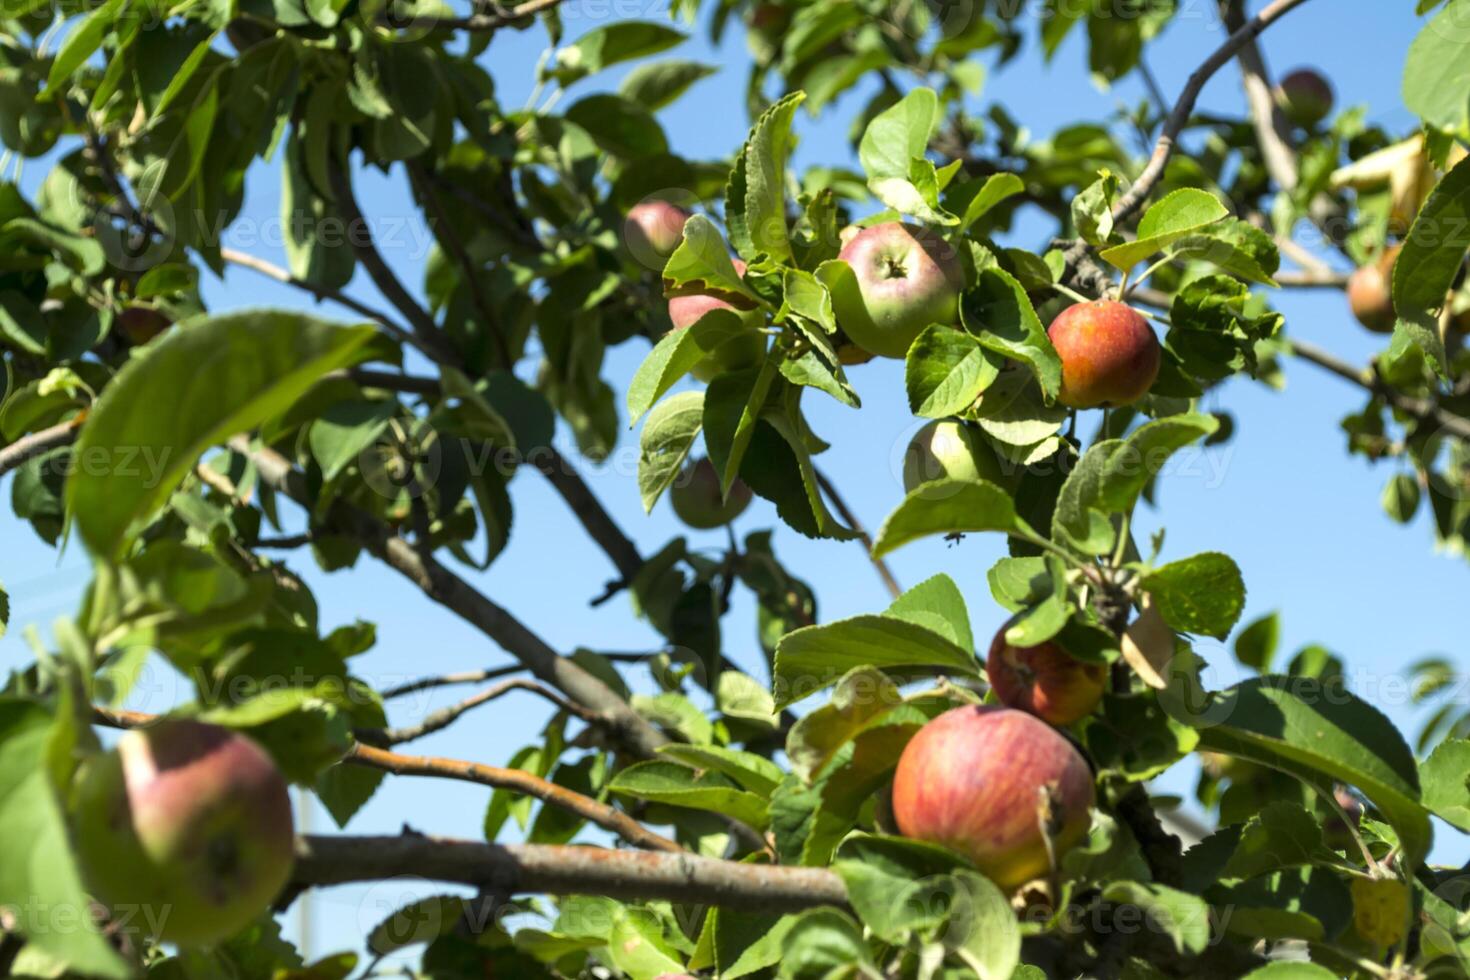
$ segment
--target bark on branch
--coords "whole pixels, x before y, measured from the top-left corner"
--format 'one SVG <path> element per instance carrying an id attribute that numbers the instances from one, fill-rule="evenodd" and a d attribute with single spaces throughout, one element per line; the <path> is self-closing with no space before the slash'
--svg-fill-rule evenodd
<path id="1" fill-rule="evenodd" d="M 0 477 L 6 474 L 32 459 L 56 448 L 67 445 L 74 441 L 82 420 L 81 416 L 25 435 L 0 449 Z"/>
<path id="2" fill-rule="evenodd" d="M 407 876 L 491 888 L 503 893 L 592 894 L 627 900 L 665 900 L 782 913 L 820 906 L 847 906 L 847 895 L 841 879 L 832 871 L 818 868 L 760 865 L 679 854 L 609 849 L 572 845 L 500 845 L 432 837 L 403 835 L 382 837 L 306 836 L 299 838 L 293 883 L 300 887 L 323 886 Z"/>
<path id="3" fill-rule="evenodd" d="M 497 699 L 513 691 L 520 690 L 537 694 L 556 705 L 559 709 L 592 724 L 600 724 L 603 720 L 601 715 L 571 701 L 543 684 L 524 678 L 513 678 L 494 685 L 477 694 L 427 715 L 419 723 L 409 726 L 358 731 L 359 739 L 372 745 L 385 746 L 395 745 L 418 739 L 447 728 L 467 712 Z"/>

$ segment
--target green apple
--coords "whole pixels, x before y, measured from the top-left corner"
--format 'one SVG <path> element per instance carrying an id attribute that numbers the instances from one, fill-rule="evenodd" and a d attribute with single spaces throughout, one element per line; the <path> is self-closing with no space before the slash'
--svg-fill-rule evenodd
<path id="1" fill-rule="evenodd" d="M 720 527 L 728 524 L 741 514 L 751 502 L 753 492 L 738 476 L 731 486 L 728 497 L 722 496 L 719 476 L 708 458 L 701 458 L 686 467 L 675 481 L 670 491 L 671 504 L 677 516 L 689 527 L 704 530 Z"/>
<path id="2" fill-rule="evenodd" d="M 861 230 L 843 245 L 838 257 L 850 266 L 857 283 L 856 297 L 844 288 L 833 291 L 834 310 L 841 328 L 856 345 L 880 357 L 903 358 L 915 337 L 930 324 L 952 326 L 958 322 L 958 300 L 964 285 L 963 269 L 956 250 L 940 236 L 917 226 L 892 221 Z"/>
<path id="3" fill-rule="evenodd" d="M 174 718 L 124 734 L 113 751 L 96 756 L 84 764 L 73 802 L 74 839 L 86 882 L 98 900 L 120 912 L 132 912 L 132 921 L 153 930 L 157 939 L 186 946 L 207 946 L 232 935 L 266 911 L 289 879 L 294 855 L 292 810 L 286 782 L 268 754 L 247 737 L 222 727 Z"/>
<path id="4" fill-rule="evenodd" d="M 905 493 L 910 493 L 922 484 L 941 479 L 982 480 L 1001 484 L 1005 478 L 995 453 L 974 428 L 962 422 L 947 419 L 932 421 L 923 426 L 910 442 L 905 452 L 903 467 L 903 484 Z"/>

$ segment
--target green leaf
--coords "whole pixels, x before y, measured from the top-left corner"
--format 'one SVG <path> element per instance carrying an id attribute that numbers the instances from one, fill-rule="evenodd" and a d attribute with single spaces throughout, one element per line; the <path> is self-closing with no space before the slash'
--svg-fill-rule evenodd
<path id="1" fill-rule="evenodd" d="M 1423 804 L 1432 812 L 1460 830 L 1470 832 L 1470 740 L 1452 739 L 1440 743 L 1419 768 L 1419 777 L 1423 790 Z"/>
<path id="2" fill-rule="evenodd" d="M 1071 202 L 1070 210 L 1074 226 L 1079 236 L 1096 248 L 1111 244 L 1115 241 L 1113 209 L 1120 184 L 1119 176 L 1105 169 L 1099 172 L 1099 178 L 1076 195 Z"/>
<path id="3" fill-rule="evenodd" d="M 709 384 L 704 401 L 703 425 L 709 458 L 721 478 L 721 492 L 727 495 L 736 478 L 778 371 L 776 358 L 768 357 L 760 367 L 741 371 L 722 373 Z"/>
<path id="4" fill-rule="evenodd" d="M 884 522 L 874 543 L 873 555 L 882 556 L 908 543 L 930 535 L 997 531 L 1014 534 L 1029 531 L 1018 516 L 1012 497 L 995 484 L 980 480 L 974 481 L 943 479 L 926 483 L 912 491 Z"/>
<path id="5" fill-rule="evenodd" d="M 43 706 L 10 698 L 0 698 L 0 861 L 0 906 L 16 910 L 20 928 L 30 943 L 79 974 L 122 979 L 133 975 L 127 964 L 111 949 L 99 929 L 47 927 L 47 914 L 63 913 L 75 917 L 79 927 L 89 913 L 90 904 L 73 856 L 67 822 L 53 777 L 56 753 L 63 750 L 70 757 L 75 736 L 63 731 L 70 719 L 56 718 Z"/>
<path id="6" fill-rule="evenodd" d="M 1060 388 L 1061 362 L 1023 287 L 1012 275 L 997 268 L 986 268 L 979 271 L 977 285 L 962 296 L 960 307 L 963 325 L 985 348 L 1027 365 L 1039 383 L 1048 403 L 1055 400 Z"/>
<path id="7" fill-rule="evenodd" d="M 688 60 L 666 60 L 642 64 L 636 67 L 628 74 L 620 85 L 619 92 L 626 98 L 641 105 L 650 112 L 663 108 L 674 102 L 698 81 L 719 71 L 715 67 Z"/>
<path id="8" fill-rule="evenodd" d="M 872 975 L 871 957 L 859 927 L 848 915 L 835 909 L 817 908 L 800 914 L 786 931 L 777 975 L 780 980 L 817 980 L 844 975 L 861 963 Z"/>
<path id="9" fill-rule="evenodd" d="M 1024 192 L 1025 188 L 1024 182 L 1019 176 L 1009 173 L 997 173 L 988 176 L 981 185 L 978 180 L 973 182 L 979 186 L 964 205 L 957 231 L 962 233 L 996 206 L 1011 197 Z"/>
<path id="10" fill-rule="evenodd" d="M 935 324 L 928 327 L 915 339 L 906 356 L 905 381 L 911 411 L 918 416 L 937 419 L 961 414 L 969 409 L 999 373 L 999 367 L 976 338 L 966 332 Z"/>
<path id="11" fill-rule="evenodd" d="M 790 261 L 792 252 L 788 234 L 785 194 L 785 167 L 794 144 L 791 121 L 806 95 L 799 91 L 784 97 L 764 112 L 753 127 L 743 153 L 745 184 L 744 221 L 754 250 L 779 261 Z"/>
<path id="12" fill-rule="evenodd" d="M 1221 553 L 1207 552 L 1154 569 L 1143 577 L 1141 586 L 1152 594 L 1157 608 L 1167 624 L 1180 632 L 1205 634 L 1223 640 L 1233 628 L 1245 606 L 1245 587 L 1239 568 L 1232 559 Z"/>
<path id="13" fill-rule="evenodd" d="M 767 824 L 767 802 L 759 795 L 740 789 L 734 782 L 715 772 L 697 773 L 689 767 L 675 762 L 649 761 L 636 764 L 620 772 L 609 785 L 612 791 L 647 801 L 711 811 L 727 815 L 758 829 Z"/>
<path id="14" fill-rule="evenodd" d="M 657 501 L 677 476 L 703 423 L 704 393 L 700 391 L 678 393 L 658 405 L 649 416 L 641 433 L 638 478 L 640 496 L 646 513 L 650 512 Z"/>
<path id="15" fill-rule="evenodd" d="M 700 362 L 723 344 L 749 331 L 750 327 L 736 314 L 728 310 L 713 309 L 687 328 L 666 333 L 642 361 L 629 384 L 626 396 L 631 428 L 671 388 Z"/>
<path id="16" fill-rule="evenodd" d="M 246 431 L 287 408 L 325 374 L 359 361 L 377 332 L 372 326 L 341 327 L 298 313 L 264 310 L 194 318 L 178 324 L 121 369 L 103 393 L 83 427 L 74 452 L 95 464 L 76 467 L 67 484 L 67 507 L 87 547 L 100 558 L 120 559 L 132 542 L 135 525 L 148 517 L 165 501 L 206 448 L 229 436 Z M 157 397 L 161 389 L 174 393 L 167 401 Z"/>
<path id="17" fill-rule="evenodd" d="M 1228 210 L 1213 193 L 1193 188 L 1184 188 L 1171 193 L 1148 209 L 1139 224 L 1136 240 L 1109 248 L 1100 253 L 1104 260 L 1125 272 L 1172 244 L 1227 216 Z"/>
<path id="18" fill-rule="evenodd" d="M 1279 642 L 1280 624 L 1278 613 L 1272 612 L 1254 621 L 1245 627 L 1237 637 L 1234 646 L 1235 656 L 1239 662 L 1261 673 L 1269 672 Z"/>
<path id="19" fill-rule="evenodd" d="M 859 145 L 859 160 L 870 182 L 880 178 L 909 178 L 912 159 L 924 157 L 930 139 L 942 116 L 937 95 L 930 88 L 917 88 L 896 103 L 873 118 L 868 124 Z"/>
<path id="20" fill-rule="evenodd" d="M 882 615 L 862 615 L 825 624 L 801 628 L 785 635 L 778 644 L 773 683 L 778 707 L 784 707 L 827 686 L 849 671 L 860 668 L 942 667 L 973 677 L 979 672 L 963 600 L 951 579 L 939 574 L 898 598 Z"/>
<path id="21" fill-rule="evenodd" d="M 1110 549 L 1115 539 L 1109 515 L 1130 513 L 1144 487 L 1161 469 L 1173 452 L 1217 430 L 1220 420 L 1210 415 L 1185 414 L 1149 421 L 1121 440 L 1105 440 L 1090 447 L 1063 484 L 1053 518 L 1053 537 L 1059 541 L 1070 541 L 1075 548 L 1087 554 L 1100 554 Z"/>
<path id="22" fill-rule="evenodd" d="M 1166 251 L 1175 260 L 1195 260 L 1210 263 L 1223 271 L 1246 281 L 1276 286 L 1273 276 L 1279 266 L 1279 254 L 1275 244 L 1269 235 L 1247 222 L 1232 217 L 1217 223 L 1196 234 L 1192 234 L 1173 243 Z"/>
<path id="23" fill-rule="evenodd" d="M 687 220 L 683 229 L 683 239 L 666 264 L 663 273 L 666 292 L 672 295 L 682 292 L 706 292 L 725 299 L 738 301 L 748 308 L 757 304 L 758 298 L 737 273 L 720 232 L 708 218 L 696 213 Z"/>
<path id="24" fill-rule="evenodd" d="M 1302 961 L 1280 961 L 1268 964 L 1244 975 L 1243 980 L 1336 980 L 1338 974 L 1318 964 Z"/>
<path id="25" fill-rule="evenodd" d="M 784 777 L 784 772 L 774 762 L 753 753 L 712 745 L 703 746 L 672 744 L 660 748 L 660 754 L 697 769 L 714 771 L 729 777 L 745 789 L 767 799 Z"/>
<path id="26" fill-rule="evenodd" d="M 1340 682 L 1327 683 L 1314 678 L 1273 675 L 1252 679 L 1190 705 L 1178 702 L 1171 705 L 1184 721 L 1200 730 L 1200 746 L 1278 768 L 1318 786 L 1335 780 L 1355 786 L 1371 799 L 1400 835 L 1407 861 L 1419 862 L 1427 852 L 1431 833 L 1427 814 L 1420 802 L 1416 762 L 1396 728 L 1375 708 L 1342 689 Z"/>
<path id="27" fill-rule="evenodd" d="M 339 402 L 327 407 L 309 426 L 307 441 L 313 457 L 321 469 L 324 480 L 331 481 L 359 458 L 360 454 L 375 442 L 399 407 L 395 399 L 364 400 Z"/>
<path id="28" fill-rule="evenodd" d="M 683 958 L 665 936 L 662 925 L 651 910 L 640 908 L 628 908 L 614 921 L 606 947 L 613 963 L 623 974 L 635 980 L 649 980 L 668 975 L 683 968 Z"/>
<path id="29" fill-rule="evenodd" d="M 1410 46 L 1406 58 L 1402 83 L 1402 98 L 1404 106 L 1421 117 L 1426 125 L 1431 128 L 1463 133 L 1467 124 L 1467 108 L 1470 104 L 1470 59 L 1466 59 L 1467 43 L 1464 32 L 1466 13 L 1470 6 L 1465 0 L 1453 0 L 1450 4 L 1423 27 Z"/>
<path id="30" fill-rule="evenodd" d="M 687 38 L 684 34 L 658 23 L 635 21 L 617 21 L 589 30 L 572 43 L 557 51 L 554 68 L 548 73 L 565 86 L 581 78 L 621 62 L 644 58 L 676 46 Z"/>
<path id="31" fill-rule="evenodd" d="M 1107 884 L 1103 889 L 1103 901 L 1130 904 L 1142 910 L 1147 916 L 1150 929 L 1156 929 L 1169 937 L 1180 954 L 1192 956 L 1200 954 L 1208 946 L 1210 939 L 1210 906 L 1200 897 L 1159 884 L 1119 881 Z"/>
<path id="32" fill-rule="evenodd" d="M 1438 330 L 1438 320 L 1470 244 L 1470 158 L 1457 164 L 1433 189 L 1416 218 L 1394 264 L 1392 290 L 1394 308 L 1398 316 L 1392 350 L 1398 350 L 1409 342 L 1423 350 L 1443 377 L 1446 368 L 1445 352 Z"/>
<path id="33" fill-rule="evenodd" d="M 1381 498 L 1381 503 L 1386 513 L 1398 523 L 1407 523 L 1411 521 L 1419 506 L 1421 498 L 1421 486 L 1413 473 L 1396 473 L 1385 485 Z"/>
<path id="34" fill-rule="evenodd" d="M 890 943 L 903 943 L 913 928 L 932 925 L 943 909 L 943 904 L 897 901 L 897 897 L 917 883 L 966 869 L 964 860 L 952 850 L 916 840 L 859 833 L 843 841 L 832 867 L 843 879 L 852 905 L 861 920 L 874 934 Z"/>
<path id="35" fill-rule="evenodd" d="M 113 25 L 126 0 L 109 0 L 96 9 L 70 30 L 49 70 L 46 89 L 38 97 L 44 99 L 53 97 L 80 67 L 99 50 L 106 35 Z"/>
<path id="36" fill-rule="evenodd" d="M 48 332 L 46 324 L 38 308 L 24 295 L 14 290 L 0 290 L 0 335 L 13 346 L 26 353 L 43 356 L 47 355 L 47 344 Z"/>

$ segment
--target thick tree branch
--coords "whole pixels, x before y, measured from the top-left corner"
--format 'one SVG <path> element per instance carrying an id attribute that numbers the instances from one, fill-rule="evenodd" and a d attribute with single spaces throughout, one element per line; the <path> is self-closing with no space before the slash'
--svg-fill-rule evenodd
<path id="1" fill-rule="evenodd" d="M 25 435 L 0 449 L 0 477 L 5 475 L 28 461 L 53 449 L 70 444 L 74 441 L 83 418 L 79 416 L 70 420 Z"/>
<path id="2" fill-rule="evenodd" d="M 522 770 L 489 766 L 456 759 L 403 755 L 358 742 L 345 758 L 343 762 L 382 770 L 398 775 L 438 777 L 470 782 L 527 795 L 577 815 L 643 849 L 676 853 L 684 850 L 678 843 L 653 832 L 622 811 Z"/>
<path id="3" fill-rule="evenodd" d="M 294 883 L 305 888 L 407 876 L 493 888 L 503 893 L 592 894 L 627 900 L 664 900 L 781 913 L 826 905 L 844 907 L 848 903 L 845 888 L 836 873 L 820 868 L 759 865 L 679 854 L 666 854 L 582 846 L 502 845 L 407 835 L 394 837 L 306 836 L 298 839 Z"/>
<path id="4" fill-rule="evenodd" d="M 1275 98 L 1260 47 L 1253 38 L 1241 45 L 1236 57 L 1239 64 L 1248 108 L 1267 172 L 1281 190 L 1288 193 L 1296 188 L 1299 177 L 1291 127 Z M 1221 0 L 1221 19 L 1232 35 L 1246 26 L 1244 0 Z"/>
<path id="5" fill-rule="evenodd" d="M 902 589 L 885 560 L 873 554 L 873 540 L 855 514 L 837 491 L 835 486 L 822 470 L 816 469 L 815 474 L 819 487 L 832 503 L 842 520 L 857 533 L 858 538 L 877 573 L 892 597 L 896 599 L 902 594 Z"/>
<path id="6" fill-rule="evenodd" d="M 617 569 L 625 584 L 631 582 L 643 566 L 643 560 L 634 543 L 622 532 L 582 478 L 576 472 L 568 461 L 553 446 L 536 447 L 528 454 L 526 461 L 545 476 L 585 528 L 588 533 L 607 555 Z"/>
<path id="7" fill-rule="evenodd" d="M 603 720 L 600 714 L 568 700 L 557 692 L 533 680 L 522 678 L 513 678 L 496 684 L 473 696 L 429 714 L 418 723 L 410 726 L 372 730 L 362 730 L 357 733 L 360 740 L 376 746 L 391 746 L 418 739 L 447 728 L 465 713 L 517 690 L 528 691 L 539 695 L 569 714 L 593 724 L 600 724 Z"/>
<path id="8" fill-rule="evenodd" d="M 340 503 L 332 511 L 333 519 L 361 542 L 376 557 L 420 587 L 427 596 L 454 612 L 520 660 L 535 676 L 566 694 L 575 702 L 602 716 L 605 726 L 636 754 L 647 758 L 668 740 L 626 703 L 618 694 L 570 659 L 562 656 L 512 615 L 434 559 L 369 515 Z M 303 506 L 312 506 L 303 476 L 283 457 L 268 448 L 253 448 L 244 437 L 230 440 L 231 448 L 253 460 L 263 481 Z"/>

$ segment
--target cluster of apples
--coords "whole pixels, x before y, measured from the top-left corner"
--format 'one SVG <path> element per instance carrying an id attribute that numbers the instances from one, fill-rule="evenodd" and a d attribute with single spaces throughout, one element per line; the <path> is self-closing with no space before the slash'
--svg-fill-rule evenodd
<path id="1" fill-rule="evenodd" d="M 294 857 L 292 810 L 286 781 L 268 754 L 248 737 L 225 728 L 188 719 L 170 719 L 124 734 L 114 749 L 87 760 L 79 774 L 71 808 L 74 845 L 89 891 L 118 916 L 152 933 L 154 939 L 186 946 L 207 946 L 231 936 L 265 912 L 289 879 Z"/>
<path id="2" fill-rule="evenodd" d="M 858 286 L 857 298 L 839 289 L 833 294 L 834 311 L 844 338 L 837 351 L 845 363 L 858 363 L 874 356 L 902 359 L 919 333 L 932 324 L 955 327 L 959 322 L 959 299 L 964 286 L 963 268 L 956 250 L 940 236 L 915 225 L 893 221 L 862 228 L 846 228 L 838 258 L 851 266 Z M 1143 315 L 1120 301 L 1102 300 L 1070 306 L 1057 316 L 1047 331 L 1062 363 L 1061 403 L 1080 409 L 1129 405 L 1145 395 L 1158 374 L 1161 352 L 1158 340 Z M 637 204 L 628 214 L 624 236 L 635 256 L 668 257 L 679 244 L 688 212 L 670 202 L 655 200 Z M 721 297 L 699 293 L 669 299 L 669 314 L 674 329 L 687 329 L 712 309 L 726 309 L 760 327 L 758 312 L 742 310 Z M 749 367 L 759 359 L 761 349 L 753 329 L 749 341 L 740 336 L 714 351 L 693 372 L 705 380 L 721 371 Z M 735 258 L 735 269 L 743 276 L 746 264 Z"/>
<path id="3" fill-rule="evenodd" d="M 985 667 L 998 705 L 971 705 L 952 709 L 926 724 L 905 747 L 895 773 L 892 796 L 894 819 L 904 836 L 946 846 L 963 854 L 1002 889 L 1013 890 L 1049 872 L 1054 861 L 1086 837 L 1095 796 L 1092 767 L 1069 739 L 1054 727 L 1073 724 L 1094 711 L 1103 694 L 1108 674 L 1102 665 L 1079 661 L 1054 642 L 1019 648 L 1005 639 L 1009 622 L 994 638 Z"/>

